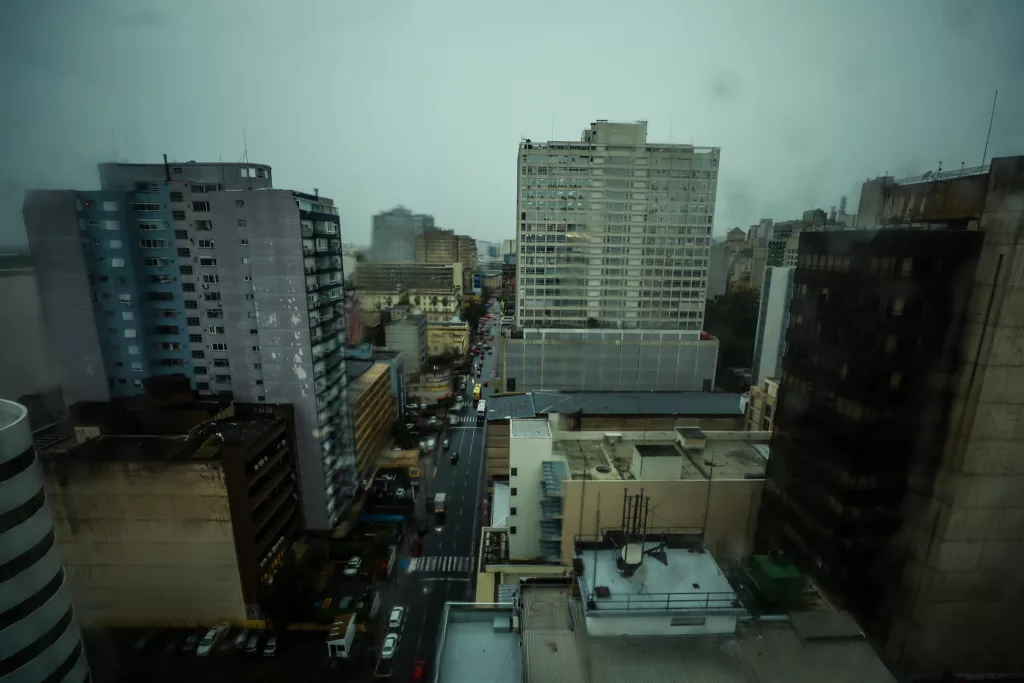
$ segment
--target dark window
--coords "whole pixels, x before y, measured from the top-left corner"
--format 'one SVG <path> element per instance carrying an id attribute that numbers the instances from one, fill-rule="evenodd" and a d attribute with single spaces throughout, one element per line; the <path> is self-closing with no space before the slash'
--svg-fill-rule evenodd
<path id="1" fill-rule="evenodd" d="M 197 382 L 196 385 L 198 391 L 209 391 L 209 384 L 205 382 Z"/>
<path id="2" fill-rule="evenodd" d="M 510 533 L 511 535 L 515 535 L 516 533 L 516 526 L 511 526 L 510 529 Z"/>
<path id="3" fill-rule="evenodd" d="M 186 216 L 185 211 L 181 210 L 172 210 L 172 219 L 177 220 L 185 220 Z"/>
<path id="4" fill-rule="evenodd" d="M 188 239 L 188 235 L 187 230 L 176 229 L 175 232 L 175 237 L 178 239 Z"/>
<path id="5" fill-rule="evenodd" d="M 150 292 L 148 297 L 150 301 L 169 301 L 173 300 L 173 293 L 169 292 Z"/>
<path id="6" fill-rule="evenodd" d="M 250 329 L 249 331 L 250 335 L 256 335 L 258 334 L 258 330 L 256 329 Z"/>
<path id="7" fill-rule="evenodd" d="M 182 286 L 183 291 L 188 292 L 194 292 L 195 290 L 195 285 L 192 283 L 183 283 Z"/>
<path id="8" fill-rule="evenodd" d="M 193 210 L 199 212 L 208 212 L 210 209 L 210 203 L 207 201 L 193 201 L 192 206 Z"/>
<path id="9" fill-rule="evenodd" d="M 242 200 L 236 200 L 236 207 L 239 208 L 245 207 L 244 206 L 244 201 Z"/>
<path id="10" fill-rule="evenodd" d="M 517 495 L 517 489 L 516 487 L 512 487 L 510 490 L 510 495 Z"/>
<path id="11" fill-rule="evenodd" d="M 170 192 L 170 201 L 175 202 L 183 202 L 183 193 L 179 192 Z"/>
<path id="12" fill-rule="evenodd" d="M 201 334 L 189 334 L 189 341 L 193 343 L 202 343 L 203 339 Z M 197 357 L 202 357 L 201 355 Z"/>
<path id="13" fill-rule="evenodd" d="M 198 309 L 198 302 L 194 300 L 188 299 L 184 301 L 184 307 L 187 309 Z M 186 289 L 186 291 L 194 291 L 194 286 L 190 285 L 190 283 L 186 283 L 183 287 L 191 286 L 193 289 Z"/>
<path id="14" fill-rule="evenodd" d="M 193 274 L 193 267 L 189 265 L 183 265 L 179 267 L 179 272 L 184 275 L 189 275 Z M 179 255 L 181 255 L 180 250 L 179 251 Z"/>
<path id="15" fill-rule="evenodd" d="M 212 231 L 212 221 L 208 220 L 195 220 L 194 226 L 197 231 Z"/>
<path id="16" fill-rule="evenodd" d="M 187 317 L 187 326 L 200 326 L 201 323 L 199 317 Z"/>
<path id="17" fill-rule="evenodd" d="M 177 251 L 179 257 L 190 257 L 190 248 L 178 248 Z M 191 267 L 189 267 L 190 273 L 191 271 Z"/>
<path id="18" fill-rule="evenodd" d="M 510 514 L 515 515 L 517 514 L 517 508 L 515 507 L 511 507 L 510 510 Z"/>
<path id="19" fill-rule="evenodd" d="M 516 476 L 517 474 L 517 468 L 511 468 L 510 471 L 511 476 Z"/>
<path id="20" fill-rule="evenodd" d="M 207 367 L 205 366 L 195 366 L 194 368 L 195 374 L 200 375 L 206 375 L 207 373 Z"/>
<path id="21" fill-rule="evenodd" d="M 246 227 L 247 224 L 246 219 L 242 218 L 244 219 L 238 219 L 237 222 L 237 226 L 240 227 Z"/>

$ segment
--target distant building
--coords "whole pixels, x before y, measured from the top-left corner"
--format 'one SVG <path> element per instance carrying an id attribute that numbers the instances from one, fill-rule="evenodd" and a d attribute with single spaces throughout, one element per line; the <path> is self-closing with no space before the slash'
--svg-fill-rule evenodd
<path id="1" fill-rule="evenodd" d="M 504 255 L 504 260 L 501 266 L 501 284 L 499 295 L 503 302 L 507 302 L 506 306 L 512 308 L 516 299 L 517 291 L 517 284 L 516 275 L 517 271 L 516 260 L 516 255 L 514 253 Z"/>
<path id="2" fill-rule="evenodd" d="M 622 123 L 599 120 L 590 124 L 577 141 L 520 142 L 517 159 L 517 229 L 518 259 L 516 320 L 525 328 L 583 328 L 701 330 L 703 325 L 708 264 L 718 179 L 720 148 L 647 141 L 647 121 Z M 630 233 L 641 223 L 651 225 L 643 248 L 631 242 Z M 630 202 L 630 188 L 644 188 L 648 202 Z M 594 188 L 603 193 L 603 201 L 591 201 Z"/>
<path id="3" fill-rule="evenodd" d="M 768 252 L 767 247 L 753 247 L 750 263 L 749 287 L 753 289 L 761 289 L 763 285 L 765 269 L 768 265 Z"/>
<path id="4" fill-rule="evenodd" d="M 461 312 L 461 296 L 450 287 L 413 287 L 408 290 L 409 304 L 426 315 L 429 322 L 448 322 L 453 319 L 457 319 Z"/>
<path id="5" fill-rule="evenodd" d="M 511 392 L 542 390 L 595 391 L 647 390 L 652 391 L 712 391 L 718 350 L 718 340 L 702 332 L 679 331 L 534 329 L 512 330 L 498 349 L 497 370 L 503 390 Z"/>
<path id="6" fill-rule="evenodd" d="M 344 348 L 347 342 L 345 291 L 339 210 L 328 197 L 272 188 L 271 167 L 252 163 L 169 163 L 159 164 L 100 164 L 101 191 L 29 191 L 22 211 L 35 264 L 47 333 L 68 403 L 141 395 L 144 378 L 184 374 L 195 391 L 204 395 L 229 394 L 245 402 L 287 403 L 295 405 L 305 521 L 309 529 L 331 530 L 354 497 L 358 486 L 350 412 L 345 397 Z"/>
<path id="7" fill-rule="evenodd" d="M 766 266 L 785 266 L 785 255 L 788 239 L 793 235 L 798 235 L 802 230 L 807 228 L 807 225 L 796 221 L 788 221 L 774 224 L 772 238 L 767 242 Z"/>
<path id="8" fill-rule="evenodd" d="M 517 244 L 517 240 L 513 239 L 509 240 L 503 240 L 502 245 L 501 254 L 503 257 L 510 254 L 514 255 L 518 253 Z"/>
<path id="9" fill-rule="evenodd" d="M 747 246 L 747 233 L 739 227 L 735 227 L 728 232 L 726 238 L 726 244 L 729 250 L 733 255 Z"/>
<path id="10" fill-rule="evenodd" d="M 401 287 L 408 288 L 428 288 L 449 291 L 458 296 L 463 292 L 463 273 L 462 264 L 456 263 L 440 264 L 436 263 L 394 262 L 362 262 L 356 278 L 360 291 L 378 292 L 383 291 L 393 291 Z"/>
<path id="11" fill-rule="evenodd" d="M 51 359 L 34 269 L 29 254 L 0 255 L 0 323 L 9 333 L 0 335 L 0 395 L 13 399 L 26 394 L 49 390 L 58 386 L 60 376 Z"/>
<path id="12" fill-rule="evenodd" d="M 65 555 L 79 615 L 84 624 L 95 627 L 160 625 L 170 623 L 212 624 L 263 618 L 259 603 L 261 592 L 302 527 L 302 507 L 299 499 L 295 422 L 292 406 L 224 402 L 127 411 L 110 404 L 74 404 L 72 410 L 76 435 L 40 451 L 47 494 L 55 509 L 57 541 Z M 38 443 L 52 442 L 53 428 L 35 434 Z"/>
<path id="13" fill-rule="evenodd" d="M 400 206 L 373 216 L 372 241 L 369 253 L 369 261 L 398 262 L 415 260 L 415 248 L 416 238 L 435 225 L 433 216 L 422 214 L 414 214 L 404 207 Z M 359 265 L 361 269 L 365 262 Z"/>
<path id="14" fill-rule="evenodd" d="M 766 271 L 760 299 L 752 365 L 753 382 L 760 384 L 767 378 L 781 377 L 782 361 L 786 348 L 786 334 L 789 322 L 790 301 L 792 297 L 795 269 L 784 267 L 769 267 Z"/>
<path id="15" fill-rule="evenodd" d="M 761 431 L 770 433 L 773 431 L 779 385 L 778 379 L 769 379 L 750 387 L 750 394 L 746 412 L 746 430 L 751 431 Z"/>
<path id="16" fill-rule="evenodd" d="M 80 683 L 91 679 L 79 625 L 83 618 L 83 596 L 76 591 L 72 602 L 74 567 L 62 557 L 62 549 L 55 539 L 54 507 L 63 502 L 45 494 L 43 472 L 34 449 L 27 408 L 17 403 L 0 399 L 0 552 L 0 681 L 16 683 L 40 683 L 46 681 Z"/>
<path id="17" fill-rule="evenodd" d="M 458 239 L 454 231 L 435 227 L 426 229 L 416 236 L 414 246 L 414 260 L 418 263 L 459 263 L 459 248 Z"/>
<path id="18" fill-rule="evenodd" d="M 436 357 L 449 354 L 459 359 L 464 359 L 469 352 L 470 336 L 468 323 L 459 321 L 450 322 L 428 322 L 428 352 L 430 357 Z"/>
<path id="19" fill-rule="evenodd" d="M 402 352 L 403 369 L 406 374 L 418 374 L 426 367 L 428 358 L 428 324 L 427 317 L 421 313 L 415 313 L 407 307 L 394 307 L 383 312 L 383 320 L 385 327 L 386 342 L 389 350 Z"/>
<path id="20" fill-rule="evenodd" d="M 724 294 L 728 290 L 729 270 L 732 253 L 728 244 L 721 242 L 712 244 L 709 254 L 708 269 L 708 276 L 706 296 L 709 301 Z"/>
<path id="21" fill-rule="evenodd" d="M 391 392 L 391 379 L 389 365 L 385 363 L 366 362 L 367 367 L 357 365 L 358 361 L 353 361 L 353 373 L 348 387 L 349 399 L 353 412 L 356 443 L 357 465 L 360 476 L 364 480 L 371 477 L 376 468 L 378 453 L 391 439 L 391 428 L 397 417 L 396 402 Z"/>

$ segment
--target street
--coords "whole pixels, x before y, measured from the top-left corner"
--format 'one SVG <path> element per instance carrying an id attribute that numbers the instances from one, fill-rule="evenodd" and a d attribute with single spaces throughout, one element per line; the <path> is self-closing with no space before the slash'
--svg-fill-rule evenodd
<path id="1" fill-rule="evenodd" d="M 445 601 L 473 601 L 473 581 L 481 518 L 486 491 L 485 446 L 485 423 L 476 423 L 476 408 L 472 400 L 474 382 L 489 380 L 490 386 L 482 389 L 482 397 L 486 400 L 493 392 L 496 351 L 484 355 L 481 376 L 478 380 L 473 372 L 464 392 L 466 401 L 457 424 L 449 426 L 450 449 L 436 454 L 432 461 L 424 462 L 422 483 L 417 502 L 418 521 L 427 520 L 432 528 L 424 539 L 421 558 L 409 558 L 407 548 L 399 558 L 394 587 L 381 613 L 387 615 L 396 604 L 405 607 L 406 612 L 395 657 L 392 678 L 401 681 L 409 680 L 416 660 L 428 660 L 431 672 Z M 424 508 L 424 499 L 439 492 L 447 495 L 447 510 L 443 523 L 438 523 L 432 511 Z M 488 324 L 481 320 L 480 328 L 495 336 L 494 345 L 499 344 L 500 307 L 497 303 L 489 309 L 496 317 Z M 459 453 L 458 464 L 449 463 L 449 455 Z"/>

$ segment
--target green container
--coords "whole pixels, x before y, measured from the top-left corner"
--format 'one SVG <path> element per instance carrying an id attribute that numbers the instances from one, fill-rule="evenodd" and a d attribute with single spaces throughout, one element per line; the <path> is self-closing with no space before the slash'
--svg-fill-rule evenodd
<path id="1" fill-rule="evenodd" d="M 758 555 L 751 558 L 749 575 L 756 591 L 762 599 L 769 603 L 777 605 L 795 605 L 801 601 L 805 584 L 805 580 L 803 575 L 787 557 L 779 555 Z"/>

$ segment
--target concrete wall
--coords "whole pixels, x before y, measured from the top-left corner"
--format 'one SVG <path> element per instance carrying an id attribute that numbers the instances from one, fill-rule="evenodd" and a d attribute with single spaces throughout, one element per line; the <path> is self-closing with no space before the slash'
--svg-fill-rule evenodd
<path id="1" fill-rule="evenodd" d="M 789 309 L 794 283 L 795 268 L 781 267 L 769 267 L 765 272 L 763 289 L 760 302 L 752 368 L 755 382 L 760 385 L 766 378 L 780 377 L 782 360 L 785 350 L 785 338 L 789 320 Z"/>
<path id="2" fill-rule="evenodd" d="M 705 529 L 705 543 L 718 562 L 737 560 L 752 552 L 757 517 L 764 480 L 716 479 L 710 485 L 710 506 L 708 502 L 709 487 L 707 481 L 697 480 L 651 481 L 586 481 L 576 480 L 563 482 L 563 516 L 562 563 L 572 563 L 574 536 L 592 537 L 604 529 L 615 529 L 621 526 L 623 491 L 637 495 L 643 488 L 645 497 L 650 495 L 651 525 L 698 532 Z M 600 512 L 600 528 L 596 521 Z"/>
<path id="3" fill-rule="evenodd" d="M 550 435 L 533 438 L 518 436 L 512 438 L 510 446 L 510 467 L 516 469 L 516 474 L 509 477 L 509 484 L 511 488 L 510 507 L 517 510 L 516 514 L 510 514 L 508 519 L 509 535 L 509 557 L 515 559 L 535 558 L 540 556 L 540 536 L 541 466 L 543 462 L 552 459 Z M 536 422 L 547 422 L 539 418 Z"/>
<path id="4" fill-rule="evenodd" d="M 18 332 L 0 335 L 0 396 L 13 400 L 25 394 L 45 391 L 57 385 L 60 379 L 56 367 L 52 361 L 35 274 L 32 268 L 0 272 L 0 324 L 6 329 Z"/>
<path id="5" fill-rule="evenodd" d="M 142 464 L 112 461 L 92 462 L 45 460 L 45 487 L 54 513 L 56 537 L 67 562 L 68 580 L 83 625 L 206 624 L 247 619 L 235 550 L 227 492 L 219 463 L 207 462 L 172 464 L 164 461 Z"/>
<path id="6" fill-rule="evenodd" d="M 613 391 L 617 390 L 710 391 L 713 386 L 719 341 L 714 339 L 698 340 L 696 333 L 664 332 L 611 332 L 556 330 L 524 330 L 524 339 L 505 339 L 499 347 L 497 365 L 502 389 L 509 390 L 507 379 L 515 379 L 514 391 L 520 392 L 544 389 L 557 389 L 565 391 Z"/>

